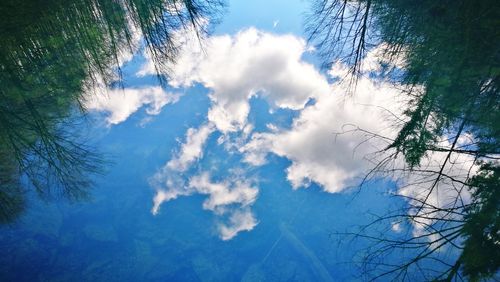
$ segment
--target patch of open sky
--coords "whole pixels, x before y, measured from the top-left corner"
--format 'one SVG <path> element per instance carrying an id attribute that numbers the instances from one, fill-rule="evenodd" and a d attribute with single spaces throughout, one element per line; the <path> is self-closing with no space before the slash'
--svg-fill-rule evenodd
<path id="1" fill-rule="evenodd" d="M 121 67 L 122 77 L 122 87 L 131 87 L 143 85 L 158 85 L 160 82 L 157 76 L 155 75 L 139 76 L 135 74 L 140 70 L 141 66 L 147 62 L 146 58 L 142 55 L 143 49 L 140 49 L 137 54 L 133 56 L 131 60 L 127 62 Z M 166 83 L 163 87 L 167 87 Z"/>
<path id="2" fill-rule="evenodd" d="M 279 129 L 290 129 L 294 118 L 298 117 L 301 111 L 295 110 L 272 107 L 269 104 L 266 100 L 258 96 L 250 98 L 250 105 L 251 109 L 248 117 L 249 123 L 253 125 L 255 132 L 268 132 Z"/>
<path id="3" fill-rule="evenodd" d="M 310 6 L 310 2 L 303 0 L 279 0 L 275 1 L 259 0 L 250 2 L 233 0 L 228 2 L 228 13 L 223 16 L 220 23 L 214 27 L 213 35 L 235 34 L 248 27 L 254 27 L 260 30 L 276 34 L 293 34 L 306 39 L 307 37 L 304 32 L 304 23 L 306 14 Z M 302 55 L 304 60 L 318 67 L 321 66 L 321 60 L 312 52 L 308 52 Z"/>
<path id="4" fill-rule="evenodd" d="M 303 23 L 304 13 L 309 7 L 309 2 L 301 0 L 279 0 L 275 1 L 259 0 L 250 2 L 233 0 L 228 2 L 228 13 L 223 16 L 220 24 L 215 27 L 214 35 L 229 34 L 233 34 L 238 32 L 243 28 L 252 26 L 265 31 L 282 34 L 287 33 L 291 33 L 300 35 L 304 34 Z"/>

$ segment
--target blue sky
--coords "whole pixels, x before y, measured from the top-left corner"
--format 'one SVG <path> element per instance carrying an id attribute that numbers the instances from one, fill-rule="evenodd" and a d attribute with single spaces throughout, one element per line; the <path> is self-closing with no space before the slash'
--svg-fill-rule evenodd
<path id="1" fill-rule="evenodd" d="M 215 34 L 222 34 L 226 33 L 233 34 L 244 28 L 251 26 L 255 27 L 261 30 L 271 31 L 277 33 L 292 33 L 298 35 L 302 35 L 304 18 L 303 16 L 308 9 L 310 4 L 306 1 L 300 0 L 284 1 L 286 0 L 273 1 L 258 0 L 251 3 L 243 1 L 230 1 L 228 7 L 229 13 L 223 16 L 220 24 L 215 29 Z"/>
<path id="2" fill-rule="evenodd" d="M 106 94 L 89 99 L 88 104 L 94 124 L 92 135 L 100 151 L 110 155 L 113 161 L 106 175 L 97 178 L 92 201 L 80 203 L 36 203 L 21 222 L 2 232 L 0 238 L 7 252 L 16 253 L 16 258 L 1 271 L 5 277 L 48 277 L 62 279 L 85 275 L 89 280 L 103 274 L 111 280 L 231 280 L 264 278 L 274 280 L 352 280 L 359 274 L 354 264 L 348 264 L 364 243 L 339 246 L 332 234 L 371 222 L 373 213 L 381 214 L 404 203 L 389 196 L 396 189 L 392 179 L 373 181 L 358 195 L 351 191 L 370 167 L 369 158 L 387 143 L 368 139 L 365 133 L 353 130 L 358 127 L 387 136 L 394 136 L 393 116 L 377 106 L 382 105 L 393 113 L 399 113 L 398 92 L 390 83 L 373 79 L 378 70 L 375 52 L 368 54 L 355 96 L 345 99 L 346 87 L 338 78 L 346 74 L 346 66 L 338 63 L 328 70 L 319 69 L 315 50 L 305 42 L 303 34 L 303 15 L 309 5 L 304 1 L 230 1 L 227 12 L 200 48 L 192 31 L 178 31 L 178 39 L 185 42 L 167 85 L 159 85 L 147 53 L 141 51 L 123 60 L 124 89 L 102 88 Z M 413 231 L 411 226 L 396 222 L 381 227 L 397 235 Z M 30 259 L 31 270 L 22 273 Z M 22 244 L 12 245 L 17 237 Z"/>

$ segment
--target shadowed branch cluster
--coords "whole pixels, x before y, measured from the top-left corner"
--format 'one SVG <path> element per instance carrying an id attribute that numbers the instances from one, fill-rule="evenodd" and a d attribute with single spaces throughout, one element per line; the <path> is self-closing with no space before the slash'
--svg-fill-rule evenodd
<path id="1" fill-rule="evenodd" d="M 364 228 L 354 235 L 374 242 L 364 253 L 363 265 L 376 278 L 403 280 L 421 279 L 430 280 L 479 279 L 494 276 L 500 266 L 500 246 L 498 236 L 500 202 L 498 198 L 500 145 L 498 141 L 500 137 L 500 34 L 499 30 L 500 6 L 494 1 L 428 1 L 374 0 L 352 1 L 344 0 L 313 1 L 313 11 L 307 26 L 311 41 L 316 43 L 328 66 L 339 61 L 350 65 L 349 80 L 355 81 L 364 74 L 361 62 L 367 50 L 374 46 L 380 48 L 379 60 L 385 80 L 395 81 L 407 101 L 402 116 L 396 118 L 397 135 L 390 138 L 355 127 L 342 133 L 361 132 L 368 140 L 375 139 L 386 146 L 365 158 L 374 165 L 363 180 L 362 185 L 374 177 L 386 176 L 397 182 L 398 189 L 395 195 L 404 199 L 405 207 L 387 215 L 378 217 L 373 224 L 387 227 L 395 223 L 407 226 L 409 231 L 392 238 L 388 230 L 373 234 L 376 229 Z M 394 265 L 386 262 L 391 255 L 400 250 L 405 251 Z"/>
<path id="2" fill-rule="evenodd" d="M 147 49 L 159 73 L 168 74 L 167 65 L 175 60 L 178 46 L 173 34 L 185 28 L 193 28 L 199 32 L 206 32 L 206 20 L 219 12 L 223 2 L 216 0 L 80 0 L 20 1 L 5 0 L 0 5 L 0 35 L 2 39 L 0 46 L 0 165 L 0 221 L 6 222 L 15 218 L 23 210 L 25 190 L 32 187 L 41 195 L 62 195 L 74 200 L 87 197 L 92 175 L 102 172 L 106 161 L 84 138 L 85 116 L 84 101 L 96 86 L 108 85 L 122 78 L 120 68 L 126 54 L 132 54 L 142 48 Z M 91 93 L 103 96 L 107 93 Z"/>

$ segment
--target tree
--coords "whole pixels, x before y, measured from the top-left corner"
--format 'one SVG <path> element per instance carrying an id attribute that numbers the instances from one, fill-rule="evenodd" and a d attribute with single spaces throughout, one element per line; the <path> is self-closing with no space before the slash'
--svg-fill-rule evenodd
<path id="1" fill-rule="evenodd" d="M 367 178 L 376 175 L 396 175 L 409 177 L 402 189 L 409 187 L 421 193 L 398 195 L 405 198 L 408 205 L 390 214 L 380 217 L 375 221 L 408 222 L 418 227 L 419 233 L 409 234 L 410 238 L 392 238 L 361 234 L 355 234 L 372 241 L 375 245 L 367 251 L 365 266 L 376 266 L 374 278 L 390 276 L 399 279 L 408 279 L 408 273 L 420 271 L 425 279 L 449 280 L 458 279 L 463 275 L 473 280 L 495 275 L 500 265 L 500 247 L 497 234 L 499 217 L 498 182 L 500 121 L 500 34 L 499 30 L 500 6 L 494 1 L 434 1 L 370 0 L 355 1 L 343 0 L 314 1 L 313 13 L 308 22 L 308 30 L 312 41 L 317 43 L 328 65 L 340 60 L 351 65 L 351 78 L 353 82 L 360 74 L 362 59 L 366 51 L 374 46 L 381 48 L 381 62 L 386 77 L 401 84 L 408 101 L 400 129 L 395 138 L 387 140 L 387 147 L 378 154 L 379 159 Z M 405 250 L 412 254 L 405 262 L 395 265 L 383 264 L 380 259 L 396 249 Z M 442 194 L 445 190 L 455 191 L 453 198 L 440 205 L 430 200 Z M 455 249 L 455 263 L 441 258 L 439 252 L 446 248 Z M 431 167 L 428 160 L 437 154 L 441 155 L 439 164 Z M 407 166 L 401 168 L 393 165 L 401 154 Z M 466 168 L 459 176 L 454 172 L 458 165 Z M 439 267 L 429 269 L 429 260 Z M 399 65 L 386 64 L 398 60 Z M 472 194 L 467 200 L 465 194 Z"/>
<path id="2" fill-rule="evenodd" d="M 40 195 L 47 196 L 53 194 L 63 195 L 72 199 L 85 198 L 91 185 L 90 175 L 102 172 L 104 160 L 86 141 L 82 140 L 84 136 L 76 130 L 85 120 L 84 101 L 95 86 L 100 83 L 109 84 L 120 79 L 120 55 L 138 49 L 134 36 L 142 36 L 159 72 L 166 73 L 165 66 L 176 58 L 177 44 L 172 35 L 176 30 L 192 25 L 203 33 L 202 19 L 217 12 L 221 4 L 218 0 L 128 0 L 122 1 L 100 0 L 40 1 L 36 0 L 22 1 L 5 0 L 0 5 L 0 35 L 2 39 L 0 46 L 0 121 L 0 166 L 2 170 L 0 177 L 0 222 L 11 220 L 22 211 L 24 190 L 32 186 Z"/>

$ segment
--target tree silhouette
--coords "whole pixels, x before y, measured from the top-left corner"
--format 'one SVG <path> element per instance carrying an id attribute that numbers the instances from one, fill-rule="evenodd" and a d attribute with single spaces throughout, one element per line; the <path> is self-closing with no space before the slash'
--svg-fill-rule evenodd
<path id="1" fill-rule="evenodd" d="M 418 229 L 416 233 L 392 237 L 387 232 L 371 234 L 369 227 L 353 235 L 367 239 L 373 243 L 366 253 L 364 262 L 365 270 L 372 270 L 374 278 L 391 277 L 398 280 L 412 280 L 410 274 L 420 273 L 420 279 L 453 280 L 465 277 L 474 280 L 495 275 L 500 265 L 500 246 L 498 242 L 499 201 L 498 196 L 498 170 L 500 126 L 500 95 L 498 89 L 500 81 L 500 34 L 498 30 L 500 7 L 495 1 L 434 1 L 370 0 L 357 1 L 341 0 L 313 1 L 313 12 L 306 25 L 312 41 L 316 42 L 328 66 L 340 60 L 351 65 L 349 80 L 354 81 L 361 75 L 362 59 L 368 49 L 378 45 L 381 49 L 381 65 L 386 77 L 397 81 L 408 101 L 397 136 L 392 139 L 378 136 L 374 133 L 364 132 L 367 136 L 383 139 L 387 147 L 370 158 L 376 164 L 364 180 L 381 175 L 407 179 L 399 191 L 419 191 L 414 193 L 398 193 L 399 197 L 405 198 L 407 205 L 401 209 L 380 217 L 371 226 L 384 222 L 408 223 Z M 393 254 L 395 250 L 406 251 L 400 264 L 384 263 L 384 257 Z M 452 263 L 440 253 L 455 253 L 456 260 Z M 400 155 L 404 158 L 405 166 L 396 165 Z M 435 155 L 440 155 L 439 163 L 431 162 Z"/>
<path id="2" fill-rule="evenodd" d="M 76 128 L 85 120 L 84 101 L 95 86 L 101 83 L 108 84 L 120 78 L 120 57 L 127 52 L 132 52 L 139 47 L 134 37 L 142 37 L 159 73 L 169 73 L 165 65 L 174 61 L 178 47 L 172 35 L 175 31 L 192 26 L 200 32 L 205 32 L 203 23 L 204 19 L 216 14 L 223 3 L 216 0 L 129 0 L 122 1 L 102 0 L 56 0 L 42 1 L 34 0 L 22 1 L 4 0 L 0 5 L 0 35 L 2 39 L 0 46 L 0 95 L 0 166 L 2 170 L 0 177 L 0 221 L 5 222 L 14 219 L 22 210 L 24 192 L 32 186 L 41 196 L 62 195 L 72 199 L 86 198 L 91 184 L 91 175 L 102 172 L 105 162 L 101 155 L 88 145 Z"/>

